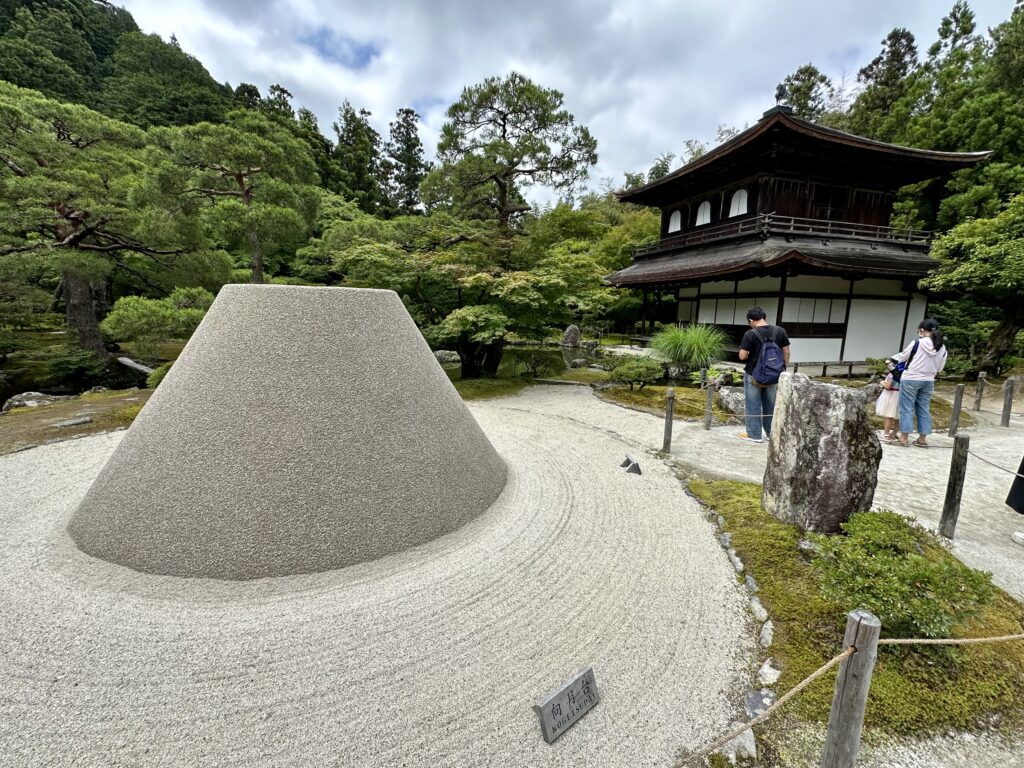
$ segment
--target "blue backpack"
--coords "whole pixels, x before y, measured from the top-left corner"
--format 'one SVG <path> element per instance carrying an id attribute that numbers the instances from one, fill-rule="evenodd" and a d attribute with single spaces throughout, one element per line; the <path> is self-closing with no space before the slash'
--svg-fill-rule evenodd
<path id="1" fill-rule="evenodd" d="M 766 339 L 762 337 L 762 343 L 756 363 L 751 374 L 754 382 L 762 386 L 772 386 L 778 383 L 780 376 L 785 370 L 783 351 L 776 342 L 777 326 L 773 326 L 770 336 Z M 753 330 L 756 334 L 760 335 L 759 331 Z"/>

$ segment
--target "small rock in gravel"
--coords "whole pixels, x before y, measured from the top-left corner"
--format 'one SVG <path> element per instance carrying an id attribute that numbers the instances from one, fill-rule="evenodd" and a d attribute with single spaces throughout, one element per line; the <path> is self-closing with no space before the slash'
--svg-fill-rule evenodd
<path id="1" fill-rule="evenodd" d="M 747 575 L 745 581 L 746 587 L 751 594 L 759 592 L 759 587 L 756 581 L 752 575 Z"/>
<path id="2" fill-rule="evenodd" d="M 762 627 L 759 639 L 759 643 L 762 648 L 767 648 L 772 644 L 774 628 L 772 621 L 768 620 Z"/>
<path id="3" fill-rule="evenodd" d="M 751 610 L 755 618 L 759 622 L 765 622 L 768 618 L 768 613 L 760 601 L 757 597 L 752 597 L 750 601 Z"/>
<path id="4" fill-rule="evenodd" d="M 770 689 L 762 688 L 761 690 L 749 692 L 744 699 L 744 706 L 750 718 L 758 717 L 762 713 L 775 702 L 775 695 Z"/>
<path id="5" fill-rule="evenodd" d="M 726 551 L 734 568 L 738 573 L 742 573 L 744 570 L 744 565 L 741 559 L 736 555 L 735 550 L 730 548 Z"/>
<path id="6" fill-rule="evenodd" d="M 720 528 L 724 529 L 725 527 L 725 521 L 723 516 L 719 515 L 717 518 L 717 523 L 719 527 Z"/>
<path id="7" fill-rule="evenodd" d="M 757 755 L 756 743 L 752 730 L 748 728 L 732 740 L 719 749 L 718 753 L 727 759 L 732 765 L 736 765 L 740 759 L 756 761 Z M 739 726 L 740 722 L 734 722 L 729 726 L 730 731 Z"/>
<path id="8" fill-rule="evenodd" d="M 87 416 L 82 416 L 57 422 L 51 425 L 51 428 L 62 428 L 76 426 L 91 423 L 92 421 L 91 417 Z"/>
<path id="9" fill-rule="evenodd" d="M 775 684 L 781 675 L 781 671 L 775 668 L 772 664 L 771 659 L 767 659 L 758 671 L 757 676 L 759 683 L 763 686 L 770 686 Z"/>
<path id="10" fill-rule="evenodd" d="M 722 546 L 727 549 L 731 547 L 731 534 L 727 533 L 724 533 L 719 536 L 719 540 Z"/>

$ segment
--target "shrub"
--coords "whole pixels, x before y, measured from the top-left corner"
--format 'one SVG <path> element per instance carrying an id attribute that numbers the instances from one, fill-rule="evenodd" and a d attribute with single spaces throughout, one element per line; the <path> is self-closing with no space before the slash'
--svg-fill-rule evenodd
<path id="1" fill-rule="evenodd" d="M 878 615 L 888 636 L 937 638 L 948 636 L 955 625 L 976 616 L 995 594 L 989 575 L 972 569 L 947 554 L 935 535 L 895 513 L 884 511 L 855 514 L 842 527 L 845 535 L 816 537 L 821 547 L 814 561 L 822 575 L 822 595 L 844 612 L 862 607 Z"/>
<path id="2" fill-rule="evenodd" d="M 162 381 L 173 364 L 171 361 L 158 367 L 149 374 L 146 381 L 147 388 L 152 389 L 156 389 Z"/>
<path id="3" fill-rule="evenodd" d="M 641 390 L 647 385 L 658 381 L 664 378 L 664 370 L 661 364 L 649 358 L 643 357 L 637 357 L 618 365 L 611 371 L 611 377 L 613 381 L 629 385 L 631 391 L 636 383 Z"/>
<path id="4" fill-rule="evenodd" d="M 674 366 L 691 370 L 710 367 L 724 358 L 726 345 L 729 339 L 726 333 L 716 326 L 704 324 L 692 324 L 681 328 L 673 326 L 665 328 L 657 333 L 650 342 L 650 347 L 658 358 Z"/>

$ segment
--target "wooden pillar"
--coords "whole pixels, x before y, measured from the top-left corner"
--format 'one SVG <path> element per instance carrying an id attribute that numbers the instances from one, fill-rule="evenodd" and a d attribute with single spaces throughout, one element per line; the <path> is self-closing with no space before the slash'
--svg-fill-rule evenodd
<path id="1" fill-rule="evenodd" d="M 787 287 L 788 275 L 784 273 L 781 278 L 778 306 L 774 325 L 779 325 L 783 323 L 783 311 L 785 303 L 785 295 Z"/>
<path id="2" fill-rule="evenodd" d="M 854 279 L 851 278 L 847 298 L 846 309 L 844 319 L 844 331 L 841 343 L 840 354 L 840 362 L 845 359 L 846 344 L 849 333 L 849 321 L 851 312 L 854 289 Z"/>
<path id="3" fill-rule="evenodd" d="M 647 311 L 648 305 L 648 292 L 646 288 L 643 291 L 641 318 L 641 336 L 646 336 Z"/>

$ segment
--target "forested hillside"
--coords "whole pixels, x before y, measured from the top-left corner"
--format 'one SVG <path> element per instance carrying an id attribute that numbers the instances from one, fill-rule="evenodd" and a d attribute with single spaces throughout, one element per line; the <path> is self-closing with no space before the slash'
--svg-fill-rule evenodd
<path id="1" fill-rule="evenodd" d="M 398 107 L 384 136 L 373 127 L 370 114 L 340 93 L 336 121 L 325 131 L 310 110 L 295 104 L 286 85 L 221 84 L 176 42 L 140 31 L 128 11 L 92 0 L 1 0 L 0 16 L 0 259 L 0 394 L 27 388 L 76 388 L 107 382 L 121 369 L 109 361 L 117 345 L 152 363 L 174 356 L 161 343 L 187 338 L 220 285 L 232 281 L 385 287 L 398 291 L 430 342 L 460 351 L 465 376 L 493 373 L 509 339 L 542 337 L 573 320 L 592 327 L 631 326 L 638 302 L 633 295 L 607 288 L 601 277 L 627 264 L 633 247 L 658 236 L 656 213 L 617 202 L 608 181 L 595 193 L 587 175 L 597 158 L 597 140 L 565 109 L 563 95 L 513 72 L 468 85 L 448 111 L 433 164 L 420 138 L 418 113 L 410 107 Z M 903 190 L 897 221 L 947 232 L 934 245 L 944 267 L 927 284 L 948 299 L 938 306 L 963 370 L 978 365 L 995 371 L 1021 354 L 1024 204 L 1012 198 L 1024 188 L 1024 6 L 987 36 L 976 29 L 968 6 L 959 2 L 939 24 L 937 40 L 922 52 L 907 30 L 892 30 L 878 56 L 859 71 L 855 87 L 838 87 L 809 64 L 781 82 L 777 96 L 812 120 L 886 141 L 942 150 L 995 149 L 993 161 L 946 179 Z M 553 190 L 566 202 L 539 211 L 526 201 L 536 185 Z M 667 173 L 674 157 L 667 147 L 646 178 Z M 701 143 L 679 137 L 686 158 L 701 152 Z M 627 185 L 645 180 L 645 174 L 625 173 Z"/>

